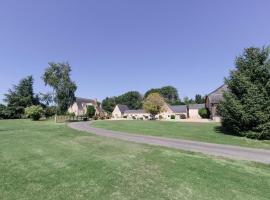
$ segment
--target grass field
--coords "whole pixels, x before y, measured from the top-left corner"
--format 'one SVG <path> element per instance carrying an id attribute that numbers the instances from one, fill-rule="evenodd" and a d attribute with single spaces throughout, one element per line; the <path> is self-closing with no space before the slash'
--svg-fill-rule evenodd
<path id="1" fill-rule="evenodd" d="M 180 122 L 152 121 L 128 120 L 118 121 L 94 121 L 93 124 L 94 127 L 102 128 L 110 130 L 121 131 L 131 133 L 150 135 L 157 136 L 176 138 L 192 140 L 214 143 L 227 144 L 248 147 L 259 148 L 270 149 L 270 141 L 260 141 L 256 140 L 248 139 L 244 137 L 239 137 L 225 134 L 219 131 L 220 125 L 219 123 L 202 123 Z"/>
<path id="2" fill-rule="evenodd" d="M 70 129 L 64 124 L 56 124 L 52 122 L 33 122 L 26 120 L 0 121 L 0 200 L 30 199 L 28 200 L 53 199 L 71 200 L 82 199 L 134 200 L 143 199 L 149 200 L 170 199 L 187 199 L 214 200 L 218 199 L 251 200 L 259 199 L 264 200 L 269 200 L 270 194 L 270 166 L 248 162 L 234 161 L 185 152 L 164 148 L 126 142 L 100 137 Z"/>

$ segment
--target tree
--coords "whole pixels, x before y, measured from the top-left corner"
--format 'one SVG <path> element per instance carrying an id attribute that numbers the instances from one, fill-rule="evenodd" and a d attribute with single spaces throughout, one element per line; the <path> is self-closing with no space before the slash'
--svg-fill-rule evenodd
<path id="1" fill-rule="evenodd" d="M 49 63 L 49 67 L 45 70 L 45 72 L 42 77 L 45 83 L 45 85 L 48 85 L 52 87 L 54 91 L 54 102 L 56 103 L 58 110 L 58 112 L 63 113 L 65 113 L 69 107 L 70 106 L 74 103 L 75 99 L 75 92 L 77 88 L 76 84 L 72 81 L 70 77 L 71 69 L 70 65 L 67 63 L 55 63 L 51 62 L 53 63 Z"/>
<path id="2" fill-rule="evenodd" d="M 153 118 L 162 111 L 163 107 L 165 103 L 165 102 L 162 96 L 158 93 L 150 93 L 146 99 L 145 99 L 143 103 L 143 107 L 145 111 L 151 114 L 152 118 Z"/>
<path id="3" fill-rule="evenodd" d="M 185 96 L 187 97 L 184 97 L 183 102 L 184 100 L 185 105 L 193 104 L 196 102 L 194 100 L 189 98 L 190 97 Z"/>
<path id="4" fill-rule="evenodd" d="M 256 48 L 252 47 L 244 50 L 244 53 L 235 60 L 236 70 L 231 72 L 229 77 L 225 79 L 225 82 L 228 86 L 229 92 L 224 93 L 224 101 L 219 104 L 218 111 L 222 118 L 222 124 L 223 128 L 232 134 L 246 136 L 251 138 L 264 139 L 270 139 L 270 71 L 269 48 Z"/>
<path id="5" fill-rule="evenodd" d="M 117 97 L 116 100 L 117 104 L 121 104 L 126 105 L 131 109 L 138 109 L 142 108 L 142 97 L 140 93 L 136 91 L 132 91 L 125 93 L 122 95 Z"/>
<path id="6" fill-rule="evenodd" d="M 53 102 L 53 94 L 51 93 L 40 93 L 39 96 L 40 101 L 45 105 L 48 106 Z"/>
<path id="7" fill-rule="evenodd" d="M 88 107 L 87 105 L 87 109 L 86 116 L 90 118 L 91 118 L 95 115 L 96 111 L 94 107 L 94 106 L 89 105 Z"/>
<path id="8" fill-rule="evenodd" d="M 200 104 L 206 103 L 205 102 L 205 97 L 201 96 L 203 95 L 197 94 L 195 96 L 195 103 Z"/>
<path id="9" fill-rule="evenodd" d="M 7 104 L 8 109 L 10 112 L 10 117 L 13 118 L 20 118 L 24 113 L 24 109 L 29 106 L 33 105 L 37 105 L 39 102 L 38 97 L 34 96 L 33 87 L 33 77 L 31 76 L 27 76 L 27 77 L 21 80 L 20 81 L 18 85 L 13 85 L 13 89 L 9 89 L 7 94 L 5 94 L 5 98 L 4 100 Z"/>
<path id="10" fill-rule="evenodd" d="M 112 113 L 114 109 L 117 104 L 116 101 L 116 97 L 106 97 L 102 102 L 102 108 L 109 113 Z"/>
<path id="11" fill-rule="evenodd" d="M 102 108 L 106 111 L 110 113 L 112 113 L 116 105 L 119 104 L 127 105 L 130 109 L 138 109 L 142 108 L 142 96 L 139 92 L 135 91 L 130 91 L 116 97 L 106 97 L 102 102 Z"/>
<path id="12" fill-rule="evenodd" d="M 145 100 L 147 98 L 149 94 L 154 93 L 158 93 L 163 97 L 165 101 L 171 105 L 177 105 L 181 104 L 181 102 L 179 98 L 178 92 L 176 88 L 171 86 L 167 86 L 160 88 L 156 88 L 148 90 L 145 94 L 144 97 Z"/>
<path id="13" fill-rule="evenodd" d="M 37 105 L 33 105 L 31 106 L 26 108 L 25 111 L 26 115 L 33 120 L 39 120 L 44 113 L 44 112 L 43 108 L 39 105 L 35 106 Z"/>

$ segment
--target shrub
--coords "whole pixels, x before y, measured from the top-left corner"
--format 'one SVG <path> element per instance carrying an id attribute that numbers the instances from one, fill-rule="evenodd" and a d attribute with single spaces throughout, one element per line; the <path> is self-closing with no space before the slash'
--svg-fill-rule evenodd
<path id="1" fill-rule="evenodd" d="M 126 119 L 127 117 L 127 116 L 126 114 L 125 116 L 122 117 Z"/>
<path id="2" fill-rule="evenodd" d="M 161 115 L 159 115 L 159 119 L 162 120 L 163 118 L 163 116 Z"/>
<path id="3" fill-rule="evenodd" d="M 171 115 L 171 119 L 175 119 L 175 115 Z"/>
<path id="4" fill-rule="evenodd" d="M 201 117 L 205 119 L 208 118 L 209 118 L 210 114 L 208 110 L 209 109 L 204 108 L 200 108 L 198 112 Z"/>
<path id="5" fill-rule="evenodd" d="M 94 120 L 98 120 L 98 116 L 96 114 L 93 118 Z"/>
<path id="6" fill-rule="evenodd" d="M 44 114 L 46 118 L 54 116 L 57 112 L 57 108 L 54 106 L 49 106 L 51 107 L 46 107 L 44 110 Z"/>
<path id="7" fill-rule="evenodd" d="M 91 118 L 95 115 L 96 111 L 94 107 L 94 106 L 89 105 L 88 107 L 87 105 L 87 109 L 86 116 L 90 118 Z"/>
<path id="8" fill-rule="evenodd" d="M 44 111 L 42 107 L 38 105 L 39 106 L 32 105 L 34 106 L 27 107 L 25 110 L 26 115 L 33 120 L 39 120 L 44 113 Z"/>
<path id="9" fill-rule="evenodd" d="M 180 119 L 186 119 L 186 115 L 184 114 L 180 114 Z"/>

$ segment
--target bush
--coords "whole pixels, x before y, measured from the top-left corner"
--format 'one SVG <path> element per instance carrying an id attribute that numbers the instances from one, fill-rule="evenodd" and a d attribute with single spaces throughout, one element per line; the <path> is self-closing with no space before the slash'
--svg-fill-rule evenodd
<path id="1" fill-rule="evenodd" d="M 33 120 L 39 120 L 44 113 L 44 111 L 42 107 L 38 105 L 39 106 L 32 105 L 34 106 L 27 107 L 25 110 L 26 115 Z"/>
<path id="2" fill-rule="evenodd" d="M 46 118 L 54 116 L 57 112 L 57 108 L 54 106 L 49 106 L 51 107 L 46 107 L 44 111 L 44 114 Z"/>
<path id="3" fill-rule="evenodd" d="M 126 115 L 122 117 L 126 119 L 128 117 Z"/>
<path id="4" fill-rule="evenodd" d="M 161 115 L 159 115 L 159 119 L 162 120 L 163 118 L 163 116 Z"/>
<path id="5" fill-rule="evenodd" d="M 175 115 L 171 115 L 171 119 L 175 119 Z"/>
<path id="6" fill-rule="evenodd" d="M 180 114 L 180 119 L 186 119 L 186 115 L 184 114 Z"/>
<path id="7" fill-rule="evenodd" d="M 98 116 L 96 114 L 93 118 L 94 120 L 98 120 Z"/>
<path id="8" fill-rule="evenodd" d="M 90 118 L 91 118 L 95 115 L 96 111 L 94 107 L 94 106 L 89 105 L 88 107 L 87 105 L 87 109 L 86 116 Z"/>
<path id="9" fill-rule="evenodd" d="M 198 112 L 200 116 L 204 119 L 209 118 L 210 114 L 211 113 L 207 110 L 209 109 L 204 108 L 200 108 Z"/>

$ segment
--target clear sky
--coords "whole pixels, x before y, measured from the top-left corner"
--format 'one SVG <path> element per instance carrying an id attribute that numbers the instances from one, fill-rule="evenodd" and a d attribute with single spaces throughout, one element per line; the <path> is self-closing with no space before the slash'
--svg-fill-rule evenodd
<path id="1" fill-rule="evenodd" d="M 202 0 L 71 0 L 0 0 L 0 99 L 10 87 L 24 77 L 33 74 L 35 81 L 35 92 L 45 92 L 51 89 L 46 88 L 40 78 L 49 61 L 57 62 L 68 61 L 72 67 L 72 79 L 77 83 L 78 89 L 76 93 L 77 96 L 102 99 L 107 96 L 118 95 L 127 91 L 134 90 L 144 93 L 147 89 L 168 85 L 175 86 L 178 90 L 181 98 L 188 96 L 192 97 L 197 93 L 206 94 L 222 84 L 224 78 L 234 66 L 235 57 L 240 54 L 244 47 L 270 45 L 269 11 L 270 5 L 270 0 Z"/>

